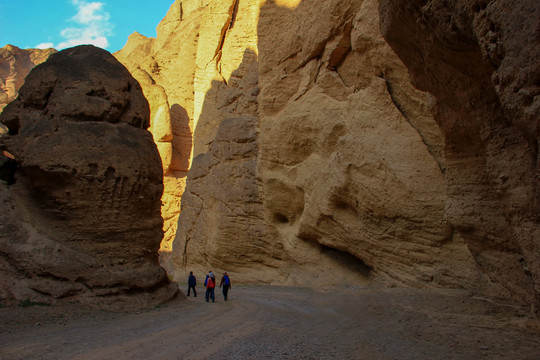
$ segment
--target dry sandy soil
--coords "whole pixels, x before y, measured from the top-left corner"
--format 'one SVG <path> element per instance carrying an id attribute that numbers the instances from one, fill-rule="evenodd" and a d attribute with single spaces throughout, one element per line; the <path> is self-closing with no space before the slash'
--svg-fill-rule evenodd
<path id="1" fill-rule="evenodd" d="M 540 359 L 540 331 L 513 307 L 494 304 L 461 290 L 379 289 L 369 288 L 328 288 L 316 289 L 262 286 L 234 286 L 226 303 L 218 290 L 215 303 L 205 303 L 201 287 L 198 298 L 179 299 L 160 307 L 138 312 L 122 312 L 94 311 L 74 305 L 58 307 L 50 306 L 13 307 L 0 309 L 0 359 L 165 359 L 412 359 L 416 360 L 485 359 Z"/>

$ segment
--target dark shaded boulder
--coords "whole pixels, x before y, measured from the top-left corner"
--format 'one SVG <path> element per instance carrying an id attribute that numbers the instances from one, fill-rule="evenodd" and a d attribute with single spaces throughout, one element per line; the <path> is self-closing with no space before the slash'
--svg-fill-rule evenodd
<path id="1" fill-rule="evenodd" d="M 158 265 L 158 249 L 163 234 L 159 203 L 163 188 L 161 161 L 151 135 L 146 129 L 149 123 L 149 107 L 138 83 L 110 53 L 92 46 L 78 46 L 52 55 L 49 60 L 33 69 L 19 92 L 19 97 L 5 108 L 0 120 L 10 131 L 0 138 L 1 147 L 16 161 L 13 184 L 8 187 L 2 183 L 2 217 L 7 220 L 0 230 L 0 271 L 6 274 L 0 288 L 1 298 L 9 298 L 53 301 L 68 298 L 91 303 L 144 306 L 168 300 L 177 293 L 176 286 L 169 282 L 165 270 Z"/>

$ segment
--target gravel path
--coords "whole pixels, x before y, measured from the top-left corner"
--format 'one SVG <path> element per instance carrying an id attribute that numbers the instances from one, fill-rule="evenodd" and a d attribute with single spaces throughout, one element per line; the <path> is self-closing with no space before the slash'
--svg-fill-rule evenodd
<path id="1" fill-rule="evenodd" d="M 497 305 L 474 297 L 462 290 L 446 290 L 347 288 L 314 289 L 264 286 L 236 286 L 229 292 L 230 300 L 226 302 L 216 288 L 216 303 L 205 303 L 201 287 L 198 298 L 179 299 L 152 310 L 125 313 L 88 310 L 76 305 L 60 307 L 33 306 L 0 309 L 0 360 L 32 359 L 164 359 L 347 359 L 392 360 L 513 359 L 540 359 L 540 331 L 513 307 Z"/>

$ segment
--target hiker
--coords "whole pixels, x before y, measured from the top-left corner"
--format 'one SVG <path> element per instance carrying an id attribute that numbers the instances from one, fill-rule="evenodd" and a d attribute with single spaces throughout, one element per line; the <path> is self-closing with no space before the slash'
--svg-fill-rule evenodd
<path id="1" fill-rule="evenodd" d="M 206 278 L 205 282 L 206 290 L 206 294 L 205 298 L 208 303 L 210 298 L 214 303 L 215 301 L 215 296 L 214 292 L 215 286 L 215 277 L 212 271 L 210 269 L 209 273 Z"/>
<path id="2" fill-rule="evenodd" d="M 228 292 L 231 287 L 230 279 L 227 273 L 228 272 L 224 272 L 220 284 L 220 288 L 223 287 L 223 292 L 224 300 L 227 301 L 228 297 Z"/>
<path id="3" fill-rule="evenodd" d="M 196 286 L 196 279 L 191 270 L 188 279 L 188 290 L 187 295 L 189 298 L 190 294 L 190 290 L 193 289 L 194 297 L 197 297 L 197 294 L 195 286 Z"/>

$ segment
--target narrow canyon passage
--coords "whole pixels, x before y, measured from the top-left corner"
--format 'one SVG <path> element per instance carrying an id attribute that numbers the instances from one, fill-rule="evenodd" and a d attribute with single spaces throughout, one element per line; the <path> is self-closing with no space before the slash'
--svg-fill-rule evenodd
<path id="1" fill-rule="evenodd" d="M 185 301 L 178 300 L 149 311 L 126 313 L 83 310 L 79 307 L 63 308 L 37 306 L 0 309 L 0 359 L 277 359 L 445 359 L 538 359 L 540 355 L 540 336 L 527 326 L 526 317 L 520 317 L 514 309 L 494 305 L 460 290 L 383 289 L 342 287 L 316 289 L 260 286 L 237 286 L 233 285 L 226 303 L 217 288 L 215 303 L 205 303 L 203 289 L 199 286 L 199 296 Z"/>

